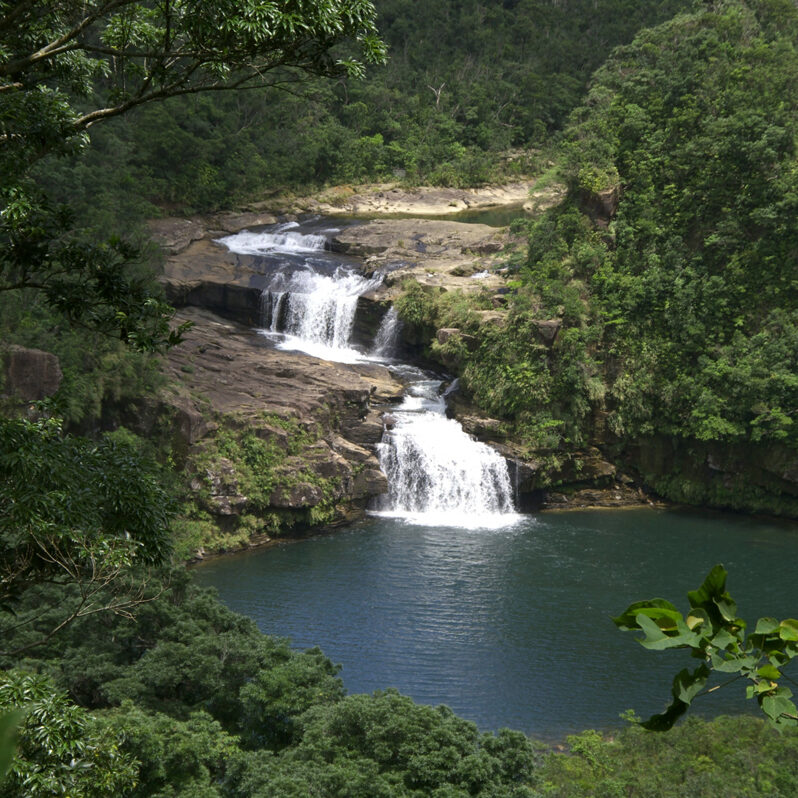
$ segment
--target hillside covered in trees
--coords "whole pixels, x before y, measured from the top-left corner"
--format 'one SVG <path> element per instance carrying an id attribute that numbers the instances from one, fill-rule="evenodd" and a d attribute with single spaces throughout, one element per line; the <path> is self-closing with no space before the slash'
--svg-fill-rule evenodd
<path id="1" fill-rule="evenodd" d="M 676 18 L 639 35 L 631 45 L 619 48 L 595 74 L 589 94 L 571 117 L 563 135 L 561 173 L 569 190 L 566 200 L 530 225 L 527 257 L 518 263 L 508 322 L 501 330 L 478 324 L 478 317 L 456 318 L 431 296 L 417 293 L 407 299 L 407 312 L 431 327 L 459 327 L 480 342 L 465 348 L 457 337 L 433 348 L 459 363 L 464 383 L 478 405 L 512 422 L 516 435 L 538 451 L 568 452 L 596 439 L 663 496 L 679 501 L 795 515 L 796 410 L 798 406 L 797 317 L 796 138 L 798 132 L 794 3 L 729 3 Z M 553 349 L 529 346 L 538 319 L 555 319 L 563 327 Z"/>
<path id="2" fill-rule="evenodd" d="M 223 607 L 179 566 L 186 514 L 184 460 L 165 418 L 150 441 L 119 428 L 126 412 L 143 408 L 167 382 L 157 355 L 190 332 L 175 326 L 155 277 L 160 256 L 142 239 L 139 223 L 157 214 L 215 210 L 273 194 L 369 179 L 466 187 L 545 171 L 567 187 L 564 202 L 512 228 L 523 245 L 501 263 L 507 277 L 505 323 L 480 324 L 491 297 L 447 297 L 409 282 L 396 305 L 431 357 L 459 374 L 464 400 L 500 421 L 505 436 L 555 470 L 594 442 L 658 493 L 673 500 L 795 516 L 798 385 L 798 13 L 794 0 L 726 0 L 722 2 L 585 0 L 381 0 L 369 2 L 200 4 L 99 3 L 0 3 L 0 169 L 3 210 L 0 226 L 0 347 L 29 346 L 57 355 L 64 378 L 55 396 L 26 404 L 4 394 L 0 439 L 0 766 L 3 796 L 438 796 L 720 796 L 795 795 L 797 780 L 794 728 L 779 736 L 755 718 L 689 722 L 661 737 L 632 726 L 616 735 L 584 732 L 558 751 L 510 730 L 485 734 L 444 707 L 425 707 L 391 691 L 347 696 L 334 665 L 317 649 L 299 653 Z M 558 327 L 556 344 L 544 347 L 535 331 L 541 319 Z M 216 91 L 237 74 L 253 81 L 253 91 Z M 264 457 L 263 441 L 250 435 L 246 456 Z M 442 326 L 459 332 L 442 342 L 432 337 Z M 92 112 L 121 108 L 97 125 Z"/>

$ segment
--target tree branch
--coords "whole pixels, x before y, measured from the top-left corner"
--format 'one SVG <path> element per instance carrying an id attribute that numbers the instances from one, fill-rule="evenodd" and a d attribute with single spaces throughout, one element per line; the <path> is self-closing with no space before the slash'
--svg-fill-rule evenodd
<path id="1" fill-rule="evenodd" d="M 98 7 L 61 36 L 28 56 L 0 65 L 0 75 L 14 75 L 27 69 L 43 60 L 54 57 L 65 52 L 64 46 L 72 41 L 99 19 L 112 11 L 125 6 L 135 4 L 135 0 L 113 0 Z"/>

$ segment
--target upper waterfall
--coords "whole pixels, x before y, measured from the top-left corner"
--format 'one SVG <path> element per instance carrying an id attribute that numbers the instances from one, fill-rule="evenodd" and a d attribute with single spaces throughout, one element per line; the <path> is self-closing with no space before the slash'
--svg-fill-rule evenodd
<path id="1" fill-rule="evenodd" d="M 300 225 L 296 222 L 287 222 L 272 227 L 269 231 L 254 232 L 243 230 L 235 234 L 218 239 L 218 243 L 224 244 L 230 251 L 238 254 L 263 255 L 274 253 L 309 253 L 323 251 L 327 245 L 327 236 L 320 233 L 311 234 L 296 232 Z"/>
<path id="2" fill-rule="evenodd" d="M 283 348 L 300 350 L 310 354 L 328 359 L 348 361 L 362 359 L 363 355 L 349 346 L 359 296 L 381 284 L 382 276 L 367 278 L 340 266 L 330 275 L 318 273 L 309 269 L 295 272 L 289 277 L 283 272 L 276 274 L 264 292 L 262 327 L 272 332 L 283 332 L 286 338 L 277 345 Z"/>

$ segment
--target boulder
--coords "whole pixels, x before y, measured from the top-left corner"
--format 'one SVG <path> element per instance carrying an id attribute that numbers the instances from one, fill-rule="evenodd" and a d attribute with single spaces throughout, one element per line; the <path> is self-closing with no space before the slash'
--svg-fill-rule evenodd
<path id="1" fill-rule="evenodd" d="M 4 356 L 4 383 L 2 387 L 5 394 L 15 397 L 24 401 L 36 401 L 52 395 L 58 390 L 63 376 L 58 358 L 50 352 L 10 345 Z"/>
<path id="2" fill-rule="evenodd" d="M 307 482 L 299 482 L 291 486 L 281 486 L 272 493 L 269 500 L 273 507 L 285 509 L 298 509 L 316 506 L 324 499 L 324 493 L 321 487 Z"/>

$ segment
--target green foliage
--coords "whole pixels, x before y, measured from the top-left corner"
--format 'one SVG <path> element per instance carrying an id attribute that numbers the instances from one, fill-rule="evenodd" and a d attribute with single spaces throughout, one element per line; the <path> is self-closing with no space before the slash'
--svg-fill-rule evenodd
<path id="1" fill-rule="evenodd" d="M 607 346 L 619 363 L 610 392 L 615 404 L 610 423 L 618 435 L 650 435 L 654 430 L 701 441 L 780 441 L 796 446 L 793 410 L 798 405 L 795 252 L 798 244 L 795 141 L 798 128 L 798 56 L 794 45 L 798 24 L 794 7 L 742 0 L 702 10 L 640 34 L 632 44 L 618 50 L 600 71 L 586 105 L 574 115 L 568 136 L 566 169 L 574 201 L 591 209 L 597 190 L 621 186 L 616 215 L 602 238 L 595 233 L 585 258 L 585 234 L 564 238 L 553 233 L 566 217 L 578 222 L 574 205 L 546 222 L 547 228 L 534 238 L 529 260 L 534 274 L 550 269 L 575 267 L 590 287 L 593 303 L 602 312 Z M 585 182 L 584 173 L 604 174 L 594 185 Z"/>
<path id="2" fill-rule="evenodd" d="M 615 45 L 628 41 L 641 26 L 659 22 L 690 6 L 689 0 L 659 0 L 642 4 L 623 0 L 572 0 L 566 5 L 540 0 L 523 0 L 518 3 L 441 0 L 427 5 L 401 0 L 380 0 L 377 5 L 379 30 L 389 49 L 389 66 L 372 65 L 365 79 L 305 83 L 300 97 L 278 87 L 261 93 L 189 95 L 135 109 L 133 116 L 91 128 L 92 150 L 72 163 L 50 159 L 37 170 L 37 178 L 57 197 L 106 222 L 153 215 L 157 208 L 201 211 L 219 208 L 278 187 L 313 186 L 398 178 L 413 184 L 469 186 L 536 173 L 540 167 L 538 156 L 525 148 L 544 146 L 579 100 L 594 69 Z M 119 84 L 115 71 L 104 81 Z"/>
<path id="3" fill-rule="evenodd" d="M 238 739 L 224 731 L 220 724 L 204 711 L 193 712 L 184 721 L 159 712 L 147 712 L 130 701 L 124 701 L 118 709 L 97 714 L 94 725 L 98 733 L 123 739 L 126 752 L 138 761 L 138 782 L 134 790 L 126 794 L 133 798 L 151 798 L 155 796 L 189 796 L 209 798 L 222 795 L 219 784 L 225 773 L 229 760 L 239 755 Z"/>
<path id="4" fill-rule="evenodd" d="M 755 698 L 770 722 L 777 728 L 798 727 L 798 710 L 791 700 L 793 693 L 789 688 L 779 684 L 784 669 L 798 653 L 798 620 L 788 619 L 779 622 L 772 618 L 760 618 L 753 631 L 745 636 L 746 623 L 738 617 L 736 604 L 726 589 L 727 571 L 718 564 L 710 572 L 698 590 L 688 592 L 690 611 L 684 617 L 670 601 L 655 599 L 633 603 L 623 614 L 612 620 L 622 631 L 642 631 L 646 636 L 638 641 L 647 649 L 658 651 L 674 648 L 690 649 L 692 656 L 703 661 L 693 670 L 684 669 L 674 678 L 672 690 L 673 700 L 664 713 L 653 716 L 642 724 L 645 728 L 657 731 L 670 729 L 678 718 L 686 712 L 693 700 L 704 688 L 711 673 L 736 674 L 748 680 L 747 698 Z"/>
<path id="5" fill-rule="evenodd" d="M 18 186 L 0 192 L 3 211 L 0 217 L 0 296 L 7 293 L 18 302 L 21 291 L 40 292 L 50 307 L 64 318 L 68 324 L 84 327 L 119 339 L 138 351 L 155 351 L 179 342 L 188 325 L 171 328 L 172 310 L 163 300 L 150 272 L 142 267 L 142 251 L 130 241 L 115 237 L 103 240 L 89 231 L 75 228 L 71 213 L 63 206 L 53 208 L 39 192 L 21 181 Z"/>
<path id="6" fill-rule="evenodd" d="M 241 795 L 307 794 L 344 795 L 354 798 L 381 796 L 413 797 L 425 795 L 444 796 L 487 796 L 523 798 L 533 796 L 534 770 L 540 759 L 531 742 L 524 735 L 504 730 L 497 735 L 479 734 L 474 724 L 461 720 L 445 707 L 434 708 L 418 705 L 393 690 L 369 695 L 350 696 L 328 706 L 316 705 L 301 718 L 302 734 L 298 744 L 284 752 L 279 759 L 256 760 L 254 756 L 249 759 L 249 768 L 238 776 L 234 789 Z"/>
<path id="7" fill-rule="evenodd" d="M 678 798 L 689 795 L 693 798 L 789 798 L 798 788 L 798 771 L 796 755 L 798 736 L 794 730 L 779 735 L 755 717 L 720 717 L 710 722 L 691 717 L 665 734 L 654 734 L 634 725 L 620 732 L 604 733 L 589 731 L 568 738 L 568 751 L 550 754 L 544 762 L 540 771 L 542 786 L 540 794 L 557 798 Z"/>
<path id="8" fill-rule="evenodd" d="M 43 581 L 76 586 L 80 593 L 60 608 L 60 618 L 47 633 L 47 637 L 76 618 L 109 607 L 121 610 L 137 601 L 137 590 L 127 585 L 127 574 L 135 565 L 160 563 L 169 551 L 168 525 L 171 507 L 166 493 L 130 445 L 108 438 L 98 444 L 63 434 L 57 420 L 35 422 L 0 419 L 0 605 L 4 611 L 19 602 L 31 586 Z M 108 604 L 104 603 L 103 590 L 110 585 L 120 591 Z M 25 627 L 32 620 L 19 612 L 12 625 Z"/>
<path id="9" fill-rule="evenodd" d="M 120 750 L 119 735 L 101 733 L 93 727 L 88 713 L 70 701 L 64 692 L 56 688 L 48 678 L 19 671 L 0 672 L 0 712 L 15 710 L 22 715 L 18 732 L 18 745 L 7 776 L 2 782 L 2 793 L 9 798 L 39 798 L 67 794 L 76 798 L 102 798 L 110 794 L 126 794 L 135 784 L 137 764 L 130 755 Z"/>
<path id="10" fill-rule="evenodd" d="M 138 352 L 122 341 L 82 327 L 71 326 L 68 319 L 49 305 L 38 292 L 0 293 L 0 339 L 4 343 L 44 350 L 57 356 L 63 376 L 58 392 L 47 400 L 48 411 L 61 417 L 70 429 L 77 430 L 95 427 L 105 410 L 157 392 L 164 382 L 157 356 L 147 352 Z"/>
<path id="11" fill-rule="evenodd" d="M 16 710 L 9 712 L 4 712 L 0 717 L 0 781 L 1 783 L 9 769 L 15 753 L 17 737 L 17 728 L 22 716 L 21 711 Z"/>

